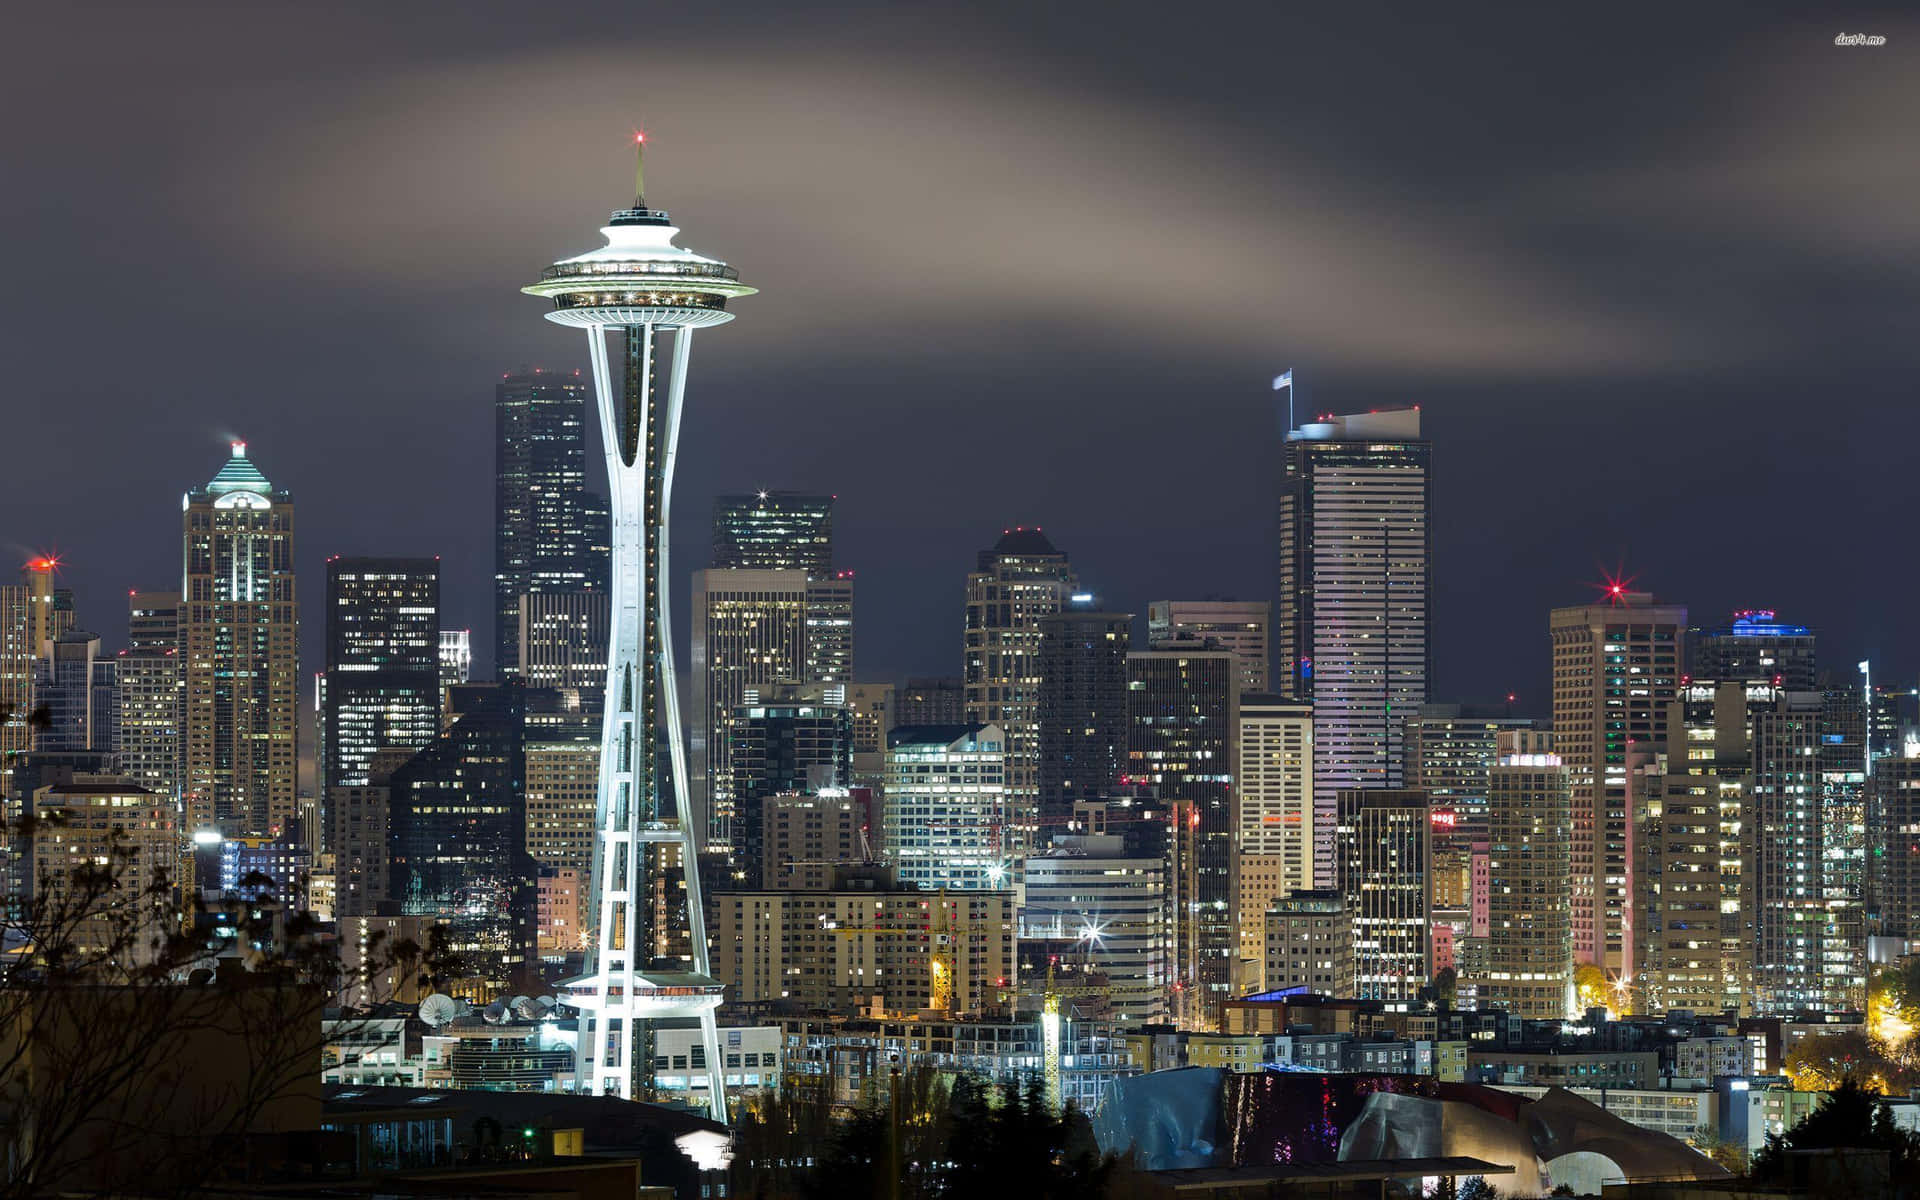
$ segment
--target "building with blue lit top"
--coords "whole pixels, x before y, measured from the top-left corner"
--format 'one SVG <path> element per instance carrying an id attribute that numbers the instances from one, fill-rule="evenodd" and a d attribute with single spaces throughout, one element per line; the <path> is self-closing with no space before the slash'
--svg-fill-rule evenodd
<path id="1" fill-rule="evenodd" d="M 1712 629 L 1696 630 L 1690 640 L 1694 651 L 1690 669 L 1693 676 L 1719 680 L 1766 680 L 1793 692 L 1816 690 L 1815 636 L 1808 627 L 1780 621 L 1772 609 L 1749 609 L 1735 612 L 1727 623 Z"/>

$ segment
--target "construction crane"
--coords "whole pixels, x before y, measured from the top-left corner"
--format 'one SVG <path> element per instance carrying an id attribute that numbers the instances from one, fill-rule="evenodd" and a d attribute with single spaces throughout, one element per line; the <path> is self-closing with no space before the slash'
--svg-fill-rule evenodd
<path id="1" fill-rule="evenodd" d="M 951 1015 L 953 1008 L 953 991 L 955 966 L 953 937 L 948 918 L 947 893 L 943 887 L 936 900 L 937 912 L 935 925 L 931 935 L 930 974 L 930 1009 L 942 1015 Z"/>
<path id="2" fill-rule="evenodd" d="M 1055 976 L 1058 956 L 1049 954 L 1047 962 L 1047 970 L 1041 1017 L 1042 1034 L 1043 1079 L 1047 1103 L 1053 1112 L 1060 1112 L 1063 1106 L 1062 1087 L 1062 998 L 1073 995 L 1099 994 L 1106 991 L 1105 986 L 1082 982 L 1062 987 Z M 1083 946 L 1081 960 L 1082 980 L 1091 968 L 1093 949 L 1102 940 L 1101 927 L 1090 923 L 1077 939 Z"/>

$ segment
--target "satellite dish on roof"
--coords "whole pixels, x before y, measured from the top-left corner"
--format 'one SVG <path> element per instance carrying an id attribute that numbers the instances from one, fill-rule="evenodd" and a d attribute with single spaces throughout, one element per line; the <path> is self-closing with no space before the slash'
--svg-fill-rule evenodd
<path id="1" fill-rule="evenodd" d="M 536 1021 L 543 1015 L 542 1010 L 537 1002 L 531 997 L 523 995 L 513 997 L 508 1003 L 508 1007 L 515 1018 L 527 1021 Z"/>
<path id="2" fill-rule="evenodd" d="M 484 1021 L 490 1024 L 502 1024 L 507 1018 L 507 1004 L 500 1000 L 495 1000 L 487 1005 L 481 1014 Z"/>
<path id="3" fill-rule="evenodd" d="M 442 1026 L 471 1011 L 471 1005 L 442 993 L 433 993 L 423 999 L 418 1008 L 418 1015 L 421 1021 L 435 1027 Z"/>

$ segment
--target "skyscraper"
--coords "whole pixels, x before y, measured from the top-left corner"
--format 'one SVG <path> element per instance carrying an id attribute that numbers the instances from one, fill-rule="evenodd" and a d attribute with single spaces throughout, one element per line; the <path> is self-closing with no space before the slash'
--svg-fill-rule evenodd
<path id="1" fill-rule="evenodd" d="M 590 877 L 596 832 L 601 715 L 575 705 L 571 693 L 552 692 L 556 703 L 530 702 L 526 717 L 525 768 L 526 847 L 543 872 L 565 872 L 576 888 Z M 535 698 L 548 693 L 533 691 Z"/>
<path id="2" fill-rule="evenodd" d="M 1107 992 L 1116 1021 L 1128 1025 L 1165 1019 L 1168 977 L 1166 934 L 1165 861 L 1158 856 L 1127 855 L 1122 836 L 1077 834 L 1057 837 L 1028 860 L 1021 917 L 1021 940 L 1043 940 L 1076 947 L 1091 967 L 1107 976 Z"/>
<path id="3" fill-rule="evenodd" d="M 1313 871 L 1312 706 L 1267 694 L 1241 695 L 1233 794 L 1233 887 L 1239 942 L 1237 954 L 1246 980 L 1251 983 L 1266 955 L 1264 917 L 1272 902 L 1293 892 L 1311 891 L 1334 881 L 1317 879 Z"/>
<path id="4" fill-rule="evenodd" d="M 884 789 L 886 734 L 898 722 L 894 719 L 896 690 L 892 683 L 864 682 L 844 684 L 843 694 L 853 722 L 852 770 L 850 786 L 870 788 L 877 794 Z"/>
<path id="5" fill-rule="evenodd" d="M 691 611 L 691 792 L 707 822 L 706 847 L 720 852 L 733 850 L 735 799 L 730 770 L 732 722 L 749 689 L 805 680 L 807 578 L 802 570 L 721 569 L 694 572 Z"/>
<path id="6" fill-rule="evenodd" d="M 599 715 L 605 692 L 611 612 L 608 591 L 558 591 L 521 595 L 518 611 L 519 674 L 529 687 L 568 690 L 576 692 L 586 713 Z"/>
<path id="7" fill-rule="evenodd" d="M 872 860 L 872 841 L 878 837 L 879 829 L 869 830 L 870 802 L 845 791 L 822 795 L 786 794 L 767 796 L 762 803 L 761 862 L 757 865 L 762 890 L 828 891 L 834 886 L 836 872 L 866 864 Z"/>
<path id="8" fill-rule="evenodd" d="M 1395 788 L 1402 782 L 1404 720 L 1427 701 L 1431 668 L 1431 444 L 1422 439 L 1418 409 L 1327 417 L 1289 432 L 1285 446 L 1285 478 L 1280 499 L 1280 586 L 1274 625 L 1281 693 L 1313 703 L 1315 739 L 1316 876 L 1332 877 L 1336 795 L 1342 789 Z"/>
<path id="9" fill-rule="evenodd" d="M 442 695 L 443 724 L 446 716 L 445 697 L 447 690 L 457 685 L 466 683 L 471 679 L 472 659 L 471 630 L 444 630 L 440 631 L 439 652 L 440 682 Z"/>
<path id="10" fill-rule="evenodd" d="M 1431 836 L 1430 807 L 1425 793 L 1398 789 L 1344 790 L 1339 793 L 1338 840 L 1341 864 L 1341 890 L 1351 925 L 1356 995 L 1364 999 L 1413 1000 L 1432 975 L 1429 869 Z"/>
<path id="11" fill-rule="evenodd" d="M 853 714 L 840 698 L 840 688 L 817 684 L 789 685 L 750 688 L 730 723 L 731 790 L 735 806 L 734 838 L 736 874 L 745 875 L 748 890 L 775 887 L 774 881 L 759 878 L 765 857 L 762 808 L 767 799 L 778 794 L 845 790 L 852 774 Z"/>
<path id="12" fill-rule="evenodd" d="M 366 785 L 374 755 L 386 748 L 416 750 L 430 742 L 439 730 L 442 694 L 440 671 L 440 564 L 438 558 L 334 557 L 327 561 L 326 658 L 320 681 L 318 768 L 320 796 L 329 798 L 334 787 Z"/>
<path id="13" fill-rule="evenodd" d="M 1531 718 L 1514 716 L 1502 706 L 1427 703 L 1406 721 L 1404 785 L 1427 792 L 1434 808 L 1454 811 L 1461 825 L 1485 826 L 1489 773 L 1500 756 L 1500 743 L 1506 734 L 1535 729 L 1539 723 Z"/>
<path id="14" fill-rule="evenodd" d="M 1499 744 L 1509 734 L 1534 729 L 1533 719 L 1512 716 L 1506 707 L 1428 703 L 1406 721 L 1404 786 L 1427 792 L 1434 814 L 1432 860 L 1435 919 L 1453 926 L 1456 939 L 1478 935 L 1483 946 L 1487 931 L 1486 853 L 1488 844 L 1488 796 L 1490 771 L 1500 755 Z"/>
<path id="15" fill-rule="evenodd" d="M 402 913 L 447 921 L 463 975 L 484 990 L 523 989 L 531 985 L 536 955 L 536 865 L 527 848 L 525 795 L 527 719 L 529 705 L 554 704 L 554 692 L 530 692 L 516 681 L 489 688 L 453 724 L 393 771 L 388 781 L 390 814 L 388 895 L 399 902 Z"/>
<path id="16" fill-rule="evenodd" d="M 1009 886 L 1005 779 L 1006 747 L 1004 732 L 994 725 L 897 727 L 889 734 L 882 842 L 902 884 L 928 889 L 985 890 Z"/>
<path id="17" fill-rule="evenodd" d="M 1270 602 L 1214 599 L 1197 601 L 1155 601 L 1148 605 L 1148 628 L 1149 648 L 1158 648 L 1167 641 L 1189 637 L 1214 640 L 1220 647 L 1234 651 L 1241 659 L 1240 687 L 1243 694 L 1267 693 L 1270 689 L 1270 633 L 1272 609 Z"/>
<path id="18" fill-rule="evenodd" d="M 504 375 L 495 396 L 495 670 L 501 678 L 519 671 L 519 597 L 534 593 L 600 591 L 608 588 L 608 561 L 593 549 L 607 542 L 607 517 L 604 502 L 586 488 L 585 437 L 589 388 L 580 374 L 525 369 Z"/>
<path id="19" fill-rule="evenodd" d="M 844 683 L 852 680 L 854 667 L 855 593 L 854 572 L 843 569 L 824 579 L 808 579 L 805 589 L 805 677 L 808 682 L 827 683 Z"/>
<path id="20" fill-rule="evenodd" d="M 799 570 L 815 581 L 834 577 L 832 530 L 834 496 L 778 491 L 719 495 L 713 504 L 712 565 L 716 569 Z"/>
<path id="21" fill-rule="evenodd" d="M 710 1078 L 707 1101 L 716 1120 L 726 1120 L 725 1085 L 715 1015 L 725 989 L 711 977 L 698 861 L 700 810 L 688 785 L 670 621 L 662 583 L 669 575 L 671 485 L 694 330 L 729 322 L 728 302 L 754 293 L 730 266 L 678 247 L 669 215 L 647 207 L 638 162 L 633 206 L 615 212 L 601 231 L 605 246 L 555 263 L 523 291 L 552 301 L 546 319 L 587 333 L 611 497 L 612 625 L 590 907 L 594 915 L 585 974 L 562 985 L 571 1005 L 582 1010 L 576 1045 L 586 1089 L 630 1097 L 651 1081 L 655 1024 L 669 1018 L 695 1018 Z M 651 899 L 665 890 L 670 860 L 678 860 L 684 904 L 672 919 Z M 684 970 L 661 973 L 653 960 L 685 936 Z M 656 730 L 662 728 L 671 769 L 659 770 Z M 609 332 L 615 336 L 620 361 L 609 358 Z M 636 155 L 644 152 L 644 138 L 636 133 Z"/>
<path id="22" fill-rule="evenodd" d="M 1168 892 L 1173 914 L 1171 933 L 1175 1017 L 1187 1023 L 1218 1024 L 1221 1003 L 1230 998 L 1237 955 L 1233 886 L 1233 777 L 1239 717 L 1239 660 L 1230 650 L 1198 648 L 1137 651 L 1128 654 L 1128 778 L 1151 787 L 1170 814 L 1173 830 Z"/>
<path id="23" fill-rule="evenodd" d="M 1554 609 L 1549 621 L 1553 660 L 1553 725 L 1555 750 L 1570 773 L 1574 801 L 1571 868 L 1575 958 L 1620 975 L 1630 975 L 1635 958 L 1628 915 L 1634 892 L 1630 842 L 1633 817 L 1628 781 L 1630 746 L 1651 747 L 1665 740 L 1667 716 L 1682 674 L 1685 606 L 1655 604 L 1652 596 L 1614 584 L 1604 602 Z"/>
<path id="24" fill-rule="evenodd" d="M 1038 800 L 1039 844 L 1044 845 L 1055 835 L 1067 832 L 1075 804 L 1110 797 L 1127 766 L 1127 657 L 1131 647 L 1132 614 L 1103 611 L 1090 599 L 1071 599 L 1062 611 L 1039 618 L 1038 681 L 1036 712 L 1038 731 Z"/>
<path id="25" fill-rule="evenodd" d="M 285 831 L 297 814 L 297 642 L 299 611 L 294 574 L 294 507 L 288 491 L 276 489 L 247 457 L 245 443 L 233 442 L 229 459 L 207 484 L 186 494 L 183 505 L 184 570 L 181 630 L 186 701 L 183 784 L 189 831 L 218 831 L 227 836 L 273 836 Z"/>
<path id="26" fill-rule="evenodd" d="M 0 784 L 14 755 L 32 749 L 33 735 L 30 718 L 34 706 L 33 695 L 35 664 L 47 643 L 65 629 L 56 614 L 54 578 L 57 561 L 49 556 L 39 556 L 26 563 L 19 585 L 0 585 L 0 708 L 6 716 L 0 724 Z"/>
<path id="27" fill-rule="evenodd" d="M 122 772 L 136 784 L 177 804 L 180 798 L 184 683 L 179 645 L 180 596 L 178 592 L 130 592 L 128 646 L 117 655 L 117 684 L 119 693 L 118 754 Z"/>
<path id="28" fill-rule="evenodd" d="M 1755 828 L 1751 816 L 1753 714 L 1775 708 L 1780 691 L 1768 676 L 1748 681 L 1690 678 L 1671 704 L 1660 760 L 1643 771 L 1629 771 L 1629 785 L 1636 799 L 1635 937 L 1634 1008 L 1654 1014 L 1677 1009 L 1750 1013 L 1753 1005 Z"/>
<path id="29" fill-rule="evenodd" d="M 1480 1004 L 1531 1019 L 1554 1020 L 1571 1016 L 1573 971 L 1569 847 L 1572 817 L 1570 776 L 1558 756 L 1552 753 L 1550 734 L 1515 730 L 1501 735 L 1502 752 L 1488 773 L 1489 921 L 1486 975 L 1478 983 Z"/>
<path id="30" fill-rule="evenodd" d="M 1920 939 L 1920 757 L 1887 757 L 1875 761 L 1869 813 L 1869 858 L 1868 895 L 1874 935 L 1893 940 L 1896 954 L 1906 954 Z"/>
<path id="31" fill-rule="evenodd" d="M 1819 813 L 1822 828 L 1820 861 L 1821 887 L 1827 913 L 1820 958 L 1821 985 L 1829 1008 L 1865 1009 L 1868 966 L 1866 952 L 1865 872 L 1870 706 L 1863 688 L 1828 678 L 1821 690 L 1820 771 Z"/>
<path id="32" fill-rule="evenodd" d="M 1034 846 L 1039 818 L 1039 761 L 1040 619 L 1060 611 L 1077 588 L 1076 577 L 1066 555 L 1055 548 L 1039 529 L 1022 527 L 1006 530 L 992 549 L 981 552 L 967 583 L 964 638 L 964 675 L 967 721 L 994 725 L 1005 731 L 1010 849 L 1016 860 Z"/>
<path id="33" fill-rule="evenodd" d="M 36 734 L 34 749 L 42 751 L 71 751 L 94 750 L 114 754 L 118 751 L 117 711 L 118 707 L 116 659 L 102 655 L 99 635 L 81 630 L 68 630 L 45 644 L 41 658 L 36 661 L 33 697 L 34 706 L 46 708 L 47 724 Z"/>
<path id="34" fill-rule="evenodd" d="M 966 723 L 966 685 L 960 678 L 908 678 L 895 695 L 891 723 L 896 726 L 911 725 L 949 725 Z"/>
<path id="35" fill-rule="evenodd" d="M 1756 1011 L 1771 1014 L 1844 1007 L 1844 998 L 1831 994 L 1823 966 L 1823 948 L 1829 937 L 1829 911 L 1821 872 L 1827 833 L 1822 820 L 1820 752 L 1823 728 L 1821 696 L 1816 692 L 1782 692 L 1775 706 L 1753 713 L 1753 779 L 1752 796 L 1755 936 L 1754 987 Z"/>
<path id="36" fill-rule="evenodd" d="M 1797 691 L 1815 690 L 1817 683 L 1815 637 L 1808 627 L 1781 621 L 1771 609 L 1737 610 L 1724 625 L 1689 632 L 1690 675 L 1715 680 L 1770 681 L 1785 689 Z"/>
<path id="37" fill-rule="evenodd" d="M 1295 892 L 1276 899 L 1265 913 L 1262 928 L 1265 946 L 1260 990 L 1268 991 L 1298 986 L 1323 995 L 1345 997 L 1354 993 L 1353 928 L 1341 892 L 1335 888 Z"/>

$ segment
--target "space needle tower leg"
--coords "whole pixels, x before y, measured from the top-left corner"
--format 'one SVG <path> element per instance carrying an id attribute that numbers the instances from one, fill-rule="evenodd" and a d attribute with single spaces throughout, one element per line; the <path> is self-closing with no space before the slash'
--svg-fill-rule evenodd
<path id="1" fill-rule="evenodd" d="M 703 815 L 695 813 L 690 796 L 670 619 L 670 601 L 664 586 L 658 594 L 657 613 L 661 700 L 664 707 L 674 799 L 674 816 L 683 870 L 694 971 L 703 976 L 711 973 L 698 854 L 700 839 L 696 831 L 704 827 Z M 693 330 L 681 327 L 674 335 L 673 363 L 669 384 L 665 437 L 661 455 L 659 518 L 655 533 L 659 577 L 668 580 L 670 511 L 676 453 Z M 700 1021 L 709 1079 L 709 1105 L 714 1119 L 723 1123 L 727 1120 L 724 1074 L 715 1013 L 710 1009 L 703 1012 Z"/>

